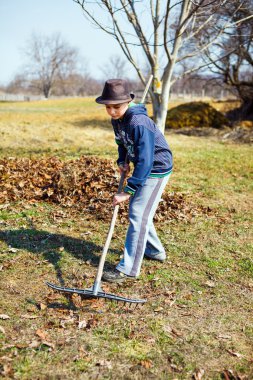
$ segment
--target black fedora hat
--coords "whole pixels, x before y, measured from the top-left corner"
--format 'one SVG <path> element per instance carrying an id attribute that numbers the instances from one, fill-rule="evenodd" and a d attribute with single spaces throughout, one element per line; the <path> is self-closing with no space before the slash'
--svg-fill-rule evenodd
<path id="1" fill-rule="evenodd" d="M 129 102 L 134 99 L 134 94 L 130 93 L 129 88 L 128 82 L 126 80 L 120 79 L 110 79 L 105 82 L 104 88 L 102 94 L 102 95 L 97 98 L 96 97 L 96 102 L 102 104 L 118 104 L 122 103 Z"/>

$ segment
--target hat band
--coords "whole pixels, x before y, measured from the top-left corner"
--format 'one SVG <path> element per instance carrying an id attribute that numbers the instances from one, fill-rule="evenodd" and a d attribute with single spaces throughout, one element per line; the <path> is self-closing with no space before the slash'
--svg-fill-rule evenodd
<path id="1" fill-rule="evenodd" d="M 106 104 L 118 104 L 126 102 L 129 102 L 134 99 L 134 94 L 130 94 L 129 96 L 123 96 L 116 98 L 118 97 L 110 97 L 106 98 L 102 96 L 101 96 L 95 99 L 97 103 Z"/>

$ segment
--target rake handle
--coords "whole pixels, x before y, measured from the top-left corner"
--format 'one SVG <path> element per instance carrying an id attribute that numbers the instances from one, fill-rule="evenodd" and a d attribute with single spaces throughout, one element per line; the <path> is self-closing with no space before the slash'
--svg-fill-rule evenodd
<path id="1" fill-rule="evenodd" d="M 100 290 L 100 284 L 103 272 L 104 265 L 107 253 L 112 237 L 118 213 L 119 207 L 117 204 L 114 208 L 112 217 L 109 229 L 104 247 L 100 259 L 95 281 L 93 287 L 93 292 L 95 296 Z M 120 179 L 120 180 L 117 193 L 120 193 L 122 190 L 125 178 L 125 172 L 122 172 Z"/>
<path id="2" fill-rule="evenodd" d="M 149 79 L 145 87 L 140 103 L 144 103 L 146 96 L 149 90 L 149 88 L 151 84 L 153 77 L 153 75 L 150 75 Z"/>

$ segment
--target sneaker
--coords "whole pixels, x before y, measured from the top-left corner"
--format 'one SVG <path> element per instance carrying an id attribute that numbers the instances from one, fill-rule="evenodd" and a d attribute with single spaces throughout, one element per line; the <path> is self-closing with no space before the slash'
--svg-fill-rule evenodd
<path id="1" fill-rule="evenodd" d="M 115 270 L 109 271 L 107 271 L 103 274 L 102 279 L 103 280 L 109 282 L 121 283 L 121 282 L 125 281 L 128 276 L 121 272 L 116 269 Z"/>
<path id="2" fill-rule="evenodd" d="M 166 258 L 165 254 L 163 253 L 158 253 L 158 254 L 151 256 L 149 256 L 145 254 L 145 258 L 150 259 L 148 260 L 153 260 L 161 262 L 165 262 Z"/>

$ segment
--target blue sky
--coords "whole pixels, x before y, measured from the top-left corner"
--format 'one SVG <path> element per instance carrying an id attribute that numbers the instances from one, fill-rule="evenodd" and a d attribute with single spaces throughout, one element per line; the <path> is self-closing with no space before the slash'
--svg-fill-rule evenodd
<path id="1" fill-rule="evenodd" d="M 89 70 L 94 77 L 99 78 L 103 77 L 103 74 L 99 67 L 108 62 L 109 57 L 113 54 L 124 56 L 116 42 L 108 35 L 90 24 L 84 16 L 80 7 L 71 0 L 0 0 L 0 84 L 7 84 L 21 68 L 24 63 L 24 57 L 21 52 L 33 32 L 44 35 L 50 35 L 58 31 L 66 41 L 72 46 L 78 48 L 81 56 L 87 59 Z"/>

